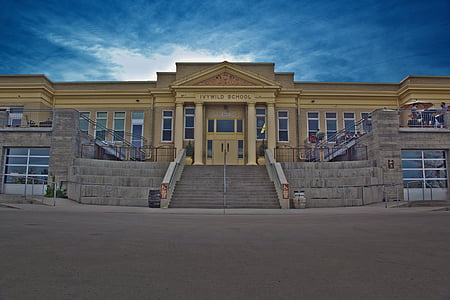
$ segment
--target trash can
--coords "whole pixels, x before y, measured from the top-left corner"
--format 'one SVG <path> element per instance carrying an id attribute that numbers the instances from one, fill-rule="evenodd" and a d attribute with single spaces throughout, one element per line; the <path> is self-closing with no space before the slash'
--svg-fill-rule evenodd
<path id="1" fill-rule="evenodd" d="M 159 189 L 155 189 L 153 190 L 149 190 L 148 200 L 148 204 L 150 208 L 160 208 L 160 191 Z"/>
<path id="2" fill-rule="evenodd" d="M 298 209 L 302 209 L 306 208 L 306 200 L 304 191 L 294 191 L 294 195 L 293 202 L 294 208 Z"/>

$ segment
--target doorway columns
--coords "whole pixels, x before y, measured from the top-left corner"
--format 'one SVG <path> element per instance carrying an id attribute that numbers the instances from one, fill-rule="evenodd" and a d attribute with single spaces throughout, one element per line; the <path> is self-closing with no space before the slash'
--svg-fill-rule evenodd
<path id="1" fill-rule="evenodd" d="M 256 165 L 256 114 L 255 103 L 249 102 L 247 105 L 247 115 L 248 127 L 247 125 L 248 131 L 248 139 L 247 141 L 248 145 L 247 150 L 248 148 L 247 159 L 248 157 L 247 165 Z"/>
<path id="2" fill-rule="evenodd" d="M 276 146 L 276 124 L 275 111 L 275 107 L 274 103 L 268 103 L 267 106 L 267 112 L 268 110 L 267 117 L 267 146 L 270 151 L 274 154 L 274 150 Z"/>
<path id="3" fill-rule="evenodd" d="M 204 114 L 203 113 L 203 102 L 196 102 L 195 105 L 195 113 L 194 136 L 194 165 L 203 165 L 203 130 L 204 122 L 203 118 Z"/>
<path id="4" fill-rule="evenodd" d="M 175 118 L 175 127 L 173 133 L 174 131 L 174 143 L 176 150 L 177 154 L 182 148 L 183 150 L 183 131 L 184 125 L 183 127 L 184 118 L 183 103 L 176 103 Z"/>

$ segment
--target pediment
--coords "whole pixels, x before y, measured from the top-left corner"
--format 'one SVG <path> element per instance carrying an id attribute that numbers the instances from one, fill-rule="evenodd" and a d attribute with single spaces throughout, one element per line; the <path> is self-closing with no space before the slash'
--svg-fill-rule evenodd
<path id="1" fill-rule="evenodd" d="M 235 86 L 242 87 L 268 86 L 275 87 L 279 87 L 280 84 L 261 75 L 250 71 L 229 62 L 224 62 L 187 76 L 184 78 L 176 81 L 171 84 L 172 88 L 179 87 L 231 87 Z"/>
<path id="2" fill-rule="evenodd" d="M 221 72 L 221 73 L 199 82 L 194 85 L 195 86 L 255 86 L 258 85 L 254 83 L 244 79 L 236 75 L 232 74 L 228 72 Z"/>

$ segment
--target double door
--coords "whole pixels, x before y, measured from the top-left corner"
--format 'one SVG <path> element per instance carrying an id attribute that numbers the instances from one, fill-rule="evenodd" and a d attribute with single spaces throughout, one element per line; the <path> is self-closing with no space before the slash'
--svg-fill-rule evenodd
<path id="1" fill-rule="evenodd" d="M 231 165 L 240 165 L 244 164 L 244 138 L 242 120 L 238 119 L 208 119 L 208 130 L 206 142 L 207 152 L 206 163 L 214 165 L 222 165 L 225 163 Z"/>
<path id="2" fill-rule="evenodd" d="M 238 159 L 238 141 L 234 140 L 212 140 L 212 164 L 217 165 L 222 165 L 226 162 L 227 165 L 234 165 L 239 164 Z"/>

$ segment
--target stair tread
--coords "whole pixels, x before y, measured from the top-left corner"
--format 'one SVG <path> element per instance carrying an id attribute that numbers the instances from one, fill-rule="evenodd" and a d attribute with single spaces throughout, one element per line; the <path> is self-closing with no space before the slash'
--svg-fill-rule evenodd
<path id="1" fill-rule="evenodd" d="M 264 166 L 227 166 L 226 174 L 227 184 L 227 208 L 279 208 L 277 194 Z M 212 208 L 223 208 L 223 166 L 186 166 L 180 179 L 177 183 L 172 198 L 171 207 Z"/>

